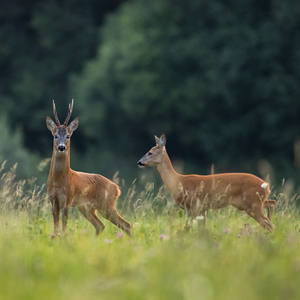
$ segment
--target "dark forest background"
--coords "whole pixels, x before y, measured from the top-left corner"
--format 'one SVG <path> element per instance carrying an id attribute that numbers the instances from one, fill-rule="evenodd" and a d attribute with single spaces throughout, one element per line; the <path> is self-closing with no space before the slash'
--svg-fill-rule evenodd
<path id="1" fill-rule="evenodd" d="M 269 173 L 273 184 L 280 185 L 283 178 L 293 180 L 297 187 L 300 182 L 300 119 L 300 2 L 295 0 L 194 0 L 186 1 L 162 0 L 110 1 L 88 0 L 16 0 L 12 1 L 0 1 L 0 162 L 7 160 L 6 169 L 18 162 L 17 173 L 20 178 L 37 177 L 40 183 L 46 183 L 52 149 L 52 137 L 45 124 L 46 115 L 53 117 L 51 100 L 55 100 L 59 118 L 63 121 L 67 113 L 68 105 L 74 97 L 74 109 L 72 119 L 78 116 L 80 120 L 79 128 L 72 137 L 71 165 L 74 170 L 97 173 L 111 178 L 116 171 L 129 184 L 145 171 L 158 176 L 156 170 L 138 170 L 136 163 L 154 144 L 154 134 L 165 133 L 168 140 L 167 149 L 171 159 L 183 173 L 209 174 L 212 163 L 216 172 L 249 172 L 264 177 Z"/>

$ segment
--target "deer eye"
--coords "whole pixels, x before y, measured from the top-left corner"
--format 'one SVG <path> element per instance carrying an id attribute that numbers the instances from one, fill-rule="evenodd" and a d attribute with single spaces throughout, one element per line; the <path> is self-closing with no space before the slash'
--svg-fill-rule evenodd
<path id="1" fill-rule="evenodd" d="M 65 137 L 68 139 L 71 137 L 68 135 Z"/>
<path id="2" fill-rule="evenodd" d="M 56 139 L 59 137 L 56 135 L 53 137 Z"/>
<path id="3" fill-rule="evenodd" d="M 150 152 L 147 154 L 150 156 L 153 154 Z"/>

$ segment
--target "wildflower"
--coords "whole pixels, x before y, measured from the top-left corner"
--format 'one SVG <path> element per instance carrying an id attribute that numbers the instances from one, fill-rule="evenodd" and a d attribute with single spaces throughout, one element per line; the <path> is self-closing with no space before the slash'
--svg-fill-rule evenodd
<path id="1" fill-rule="evenodd" d="M 118 238 L 122 238 L 124 234 L 122 233 L 124 232 L 119 232 L 117 235 Z"/>
<path id="2" fill-rule="evenodd" d="M 161 235 L 159 236 L 161 240 L 168 240 L 169 238 L 169 237 L 163 234 L 159 234 Z"/>
<path id="3" fill-rule="evenodd" d="M 53 240 L 55 238 L 55 234 L 52 234 L 51 237 Z"/>
<path id="4" fill-rule="evenodd" d="M 108 239 L 105 239 L 104 242 L 108 244 L 111 243 L 113 242 Z"/>
<path id="5" fill-rule="evenodd" d="M 241 234 L 238 234 L 237 237 L 240 238 L 241 236 Z"/>
<path id="6" fill-rule="evenodd" d="M 86 230 L 82 230 L 82 234 L 85 234 L 86 232 Z"/>
<path id="7" fill-rule="evenodd" d="M 133 225 L 133 228 L 139 227 L 141 225 L 137 222 L 136 221 Z"/>
<path id="8" fill-rule="evenodd" d="M 60 233 L 58 233 L 57 236 L 60 236 Z"/>

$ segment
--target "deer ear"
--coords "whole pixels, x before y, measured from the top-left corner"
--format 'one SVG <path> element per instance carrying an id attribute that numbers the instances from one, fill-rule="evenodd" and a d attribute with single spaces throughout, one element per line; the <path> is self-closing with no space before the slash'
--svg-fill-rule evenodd
<path id="1" fill-rule="evenodd" d="M 159 145 L 159 139 L 156 135 L 154 136 L 155 138 L 156 145 Z"/>
<path id="2" fill-rule="evenodd" d="M 161 148 L 165 146 L 166 144 L 166 135 L 165 137 L 164 133 L 162 133 L 159 139 L 159 143 L 158 144 L 160 148 L 161 146 Z"/>
<path id="3" fill-rule="evenodd" d="M 53 131 L 56 127 L 55 123 L 51 118 L 47 116 L 46 119 L 46 125 L 48 129 L 52 132 L 53 132 Z"/>
<path id="4" fill-rule="evenodd" d="M 79 125 L 79 119 L 77 118 L 75 118 L 69 125 L 68 127 L 72 134 L 78 127 Z"/>

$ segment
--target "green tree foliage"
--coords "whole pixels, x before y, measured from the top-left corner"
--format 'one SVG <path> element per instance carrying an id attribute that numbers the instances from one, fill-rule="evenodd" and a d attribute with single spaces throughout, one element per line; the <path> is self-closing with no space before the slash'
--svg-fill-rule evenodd
<path id="1" fill-rule="evenodd" d="M 17 162 L 16 174 L 18 178 L 34 178 L 39 177 L 38 184 L 43 184 L 46 179 L 46 175 L 43 167 L 47 165 L 47 161 L 41 162 L 41 159 L 34 155 L 28 150 L 24 148 L 23 143 L 24 138 L 21 130 L 17 129 L 13 132 L 8 126 L 7 116 L 1 114 L 0 119 L 0 162 L 1 166 L 5 161 L 5 171 L 9 171 Z"/>
<path id="2" fill-rule="evenodd" d="M 35 135 L 35 140 L 27 138 L 24 141 L 27 147 L 44 155 L 50 155 L 51 149 L 48 145 L 45 124 L 45 118 L 51 108 L 51 101 L 55 98 L 59 112 L 70 100 L 68 96 L 68 84 L 69 76 L 80 71 L 87 59 L 94 57 L 96 53 L 96 49 L 100 41 L 98 29 L 103 22 L 105 14 L 116 9 L 122 0 L 109 1 L 85 0 L 65 0 L 61 1 L 53 0 L 41 1 L 31 0 L 8 2 L 1 6 L 0 19 L 1 24 L 0 31 L 0 88 L 1 110 L 7 111 L 11 127 L 21 126 L 26 136 Z"/>
<path id="3" fill-rule="evenodd" d="M 111 174 L 120 169 L 135 170 L 134 164 L 153 143 L 153 135 L 165 132 L 168 138 L 168 149 L 171 157 L 180 157 L 187 163 L 185 171 L 207 173 L 211 164 L 216 163 L 216 171 L 242 171 L 257 172 L 256 165 L 259 160 L 266 159 L 274 166 L 280 177 L 293 177 L 294 141 L 298 139 L 299 85 L 300 35 L 300 4 L 295 0 L 246 0 L 241 2 L 230 0 L 193 0 L 189 1 L 153 0 L 126 1 L 66 0 L 30 0 L 7 2 L 0 7 L 0 96 L 1 112 L 7 112 L 9 125 L 13 129 L 22 128 L 25 144 L 30 153 L 37 152 L 48 158 L 52 152 L 51 137 L 45 125 L 45 117 L 52 114 L 51 101 L 55 98 L 59 117 L 64 119 L 70 98 L 75 98 L 74 114 L 80 118 L 80 127 L 72 139 L 72 167 L 77 169 Z"/>
<path id="4" fill-rule="evenodd" d="M 240 2 L 231 0 L 201 1 L 142 0 L 125 3 L 118 12 L 110 16 L 102 31 L 104 42 L 100 45 L 97 58 L 87 65 L 82 75 L 73 80 L 71 90 L 79 99 L 86 99 L 80 105 L 84 134 L 92 140 L 119 155 L 128 157 L 133 151 L 140 154 L 141 143 L 151 144 L 153 134 L 159 134 L 163 130 L 169 138 L 169 151 L 199 165 L 217 164 L 217 170 L 256 171 L 256 162 L 267 158 L 276 169 L 281 171 L 281 177 L 290 176 L 293 164 L 293 144 L 298 135 L 298 120 L 300 88 L 298 83 L 300 78 L 299 60 L 300 56 L 300 4 L 296 1 L 260 1 L 248 0 Z"/>

